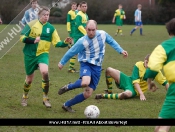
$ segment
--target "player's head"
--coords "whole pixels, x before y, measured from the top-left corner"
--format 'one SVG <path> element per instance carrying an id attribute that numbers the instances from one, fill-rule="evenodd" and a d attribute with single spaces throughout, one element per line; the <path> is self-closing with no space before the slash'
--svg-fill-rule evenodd
<path id="1" fill-rule="evenodd" d="M 148 63 L 150 55 L 151 54 L 147 54 L 145 58 L 144 59 L 144 64 L 145 68 L 148 68 Z"/>
<path id="2" fill-rule="evenodd" d="M 37 8 L 38 2 L 38 0 L 30 0 L 31 6 L 33 9 Z"/>
<path id="3" fill-rule="evenodd" d="M 122 4 L 119 4 L 118 7 L 120 9 L 122 9 Z"/>
<path id="4" fill-rule="evenodd" d="M 168 32 L 170 36 L 175 36 L 175 18 L 171 19 L 167 24 L 166 22 L 166 26 L 167 32 Z"/>
<path id="5" fill-rule="evenodd" d="M 75 11 L 77 7 L 77 3 L 76 2 L 72 2 L 71 5 L 71 10 Z"/>
<path id="6" fill-rule="evenodd" d="M 81 4 L 77 3 L 77 10 L 80 11 L 81 10 L 80 5 Z"/>
<path id="7" fill-rule="evenodd" d="M 137 7 L 140 11 L 142 7 L 142 5 L 140 4 L 138 4 Z"/>
<path id="8" fill-rule="evenodd" d="M 45 23 L 49 20 L 50 10 L 48 7 L 42 6 L 41 9 L 38 14 L 39 16 L 39 20 L 43 23 Z"/>
<path id="9" fill-rule="evenodd" d="M 80 10 L 85 13 L 86 13 L 87 9 L 87 2 L 83 1 L 80 3 Z"/>
<path id="10" fill-rule="evenodd" d="M 97 27 L 97 22 L 94 20 L 89 20 L 86 25 L 86 30 L 88 37 L 92 39 L 92 37 L 93 39 L 96 33 Z"/>

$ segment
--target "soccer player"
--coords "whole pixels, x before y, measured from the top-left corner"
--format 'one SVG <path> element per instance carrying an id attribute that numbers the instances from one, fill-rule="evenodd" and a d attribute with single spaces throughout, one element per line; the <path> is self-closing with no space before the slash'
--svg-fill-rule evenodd
<path id="1" fill-rule="evenodd" d="M 38 0 L 30 0 L 31 2 L 30 1 L 31 5 L 31 8 L 25 11 L 24 15 L 21 21 L 23 25 L 25 25 L 29 22 L 33 20 L 38 19 L 39 6 L 38 5 Z"/>
<path id="2" fill-rule="evenodd" d="M 144 96 L 144 92 L 146 92 L 148 88 L 148 85 L 146 80 L 143 80 L 144 75 L 146 70 L 149 58 L 149 55 L 147 55 L 144 60 L 144 62 L 142 61 L 137 62 L 134 66 L 131 77 L 126 75 L 122 72 L 116 69 L 109 67 L 107 68 L 106 73 L 106 82 L 108 89 L 104 91 L 107 93 L 103 94 L 96 94 L 95 99 L 124 99 L 131 98 L 136 96 L 140 96 L 140 100 L 146 100 L 146 97 Z M 166 87 L 167 90 L 169 85 L 162 73 L 159 70 L 159 74 L 155 77 L 155 80 L 160 84 Z M 116 85 L 116 86 L 120 89 L 124 90 L 124 92 L 118 93 L 112 93 L 112 82 L 114 78 Z M 152 82 L 152 87 L 148 90 L 156 91 L 157 88 L 154 82 Z"/>
<path id="3" fill-rule="evenodd" d="M 115 35 L 119 34 L 120 32 L 120 35 L 124 35 L 122 33 L 122 29 L 121 28 L 123 24 L 123 19 L 126 19 L 125 13 L 123 9 L 122 10 L 122 5 L 120 4 L 119 3 L 118 8 L 115 12 L 112 22 L 112 23 L 116 22 L 117 27 L 118 25 L 118 30 L 117 28 Z"/>
<path id="4" fill-rule="evenodd" d="M 170 85 L 167 91 L 165 99 L 163 105 L 159 114 L 159 118 L 162 119 L 175 119 L 175 71 L 174 69 L 175 65 L 174 61 L 175 63 L 175 18 L 173 18 L 167 23 L 166 24 L 166 28 L 168 33 L 170 37 L 170 39 L 166 40 L 156 47 L 151 54 L 150 57 L 149 61 L 148 66 L 149 67 L 146 72 L 145 79 L 149 78 L 148 81 L 149 85 L 152 78 L 153 78 L 158 74 L 159 70 L 163 69 L 165 76 L 170 84 Z M 155 132 L 167 132 L 169 131 L 171 126 L 156 126 L 155 128 Z"/>
<path id="5" fill-rule="evenodd" d="M 133 33 L 139 26 L 140 28 L 140 35 L 143 35 L 142 30 L 143 32 L 142 26 L 143 28 L 143 25 L 141 17 L 141 11 L 142 5 L 141 4 L 137 4 L 139 5 L 136 7 L 138 7 L 135 12 L 134 17 L 135 15 L 135 26 L 136 24 L 135 28 L 132 29 L 130 33 L 131 37 Z"/>
<path id="6" fill-rule="evenodd" d="M 49 51 L 51 42 L 55 47 L 67 47 L 69 42 L 73 41 L 69 37 L 64 40 L 66 41 L 61 41 L 56 30 L 53 25 L 52 25 L 48 22 L 50 13 L 50 9 L 46 7 L 42 7 L 42 10 L 40 10 L 39 15 L 39 20 L 37 19 L 32 21 L 27 24 L 26 25 L 23 30 L 22 30 L 20 39 L 25 45 L 23 49 L 24 56 L 24 60 L 26 75 L 26 77 L 24 85 L 24 92 L 22 98 L 21 105 L 23 106 L 27 106 L 28 93 L 31 87 L 31 84 L 33 80 L 34 76 L 34 71 L 39 68 L 40 71 L 42 76 L 42 80 L 43 100 L 43 104 L 47 107 L 51 107 L 51 105 L 48 99 L 49 85 L 48 67 L 49 63 Z"/>
<path id="7" fill-rule="evenodd" d="M 62 107 L 65 111 L 72 112 L 76 112 L 70 107 L 81 102 L 85 100 L 90 97 L 97 86 L 100 78 L 101 72 L 101 67 L 103 60 L 105 52 L 105 43 L 107 43 L 117 51 L 118 53 L 123 54 L 124 57 L 127 57 L 128 55 L 127 51 L 124 51 L 120 46 L 109 34 L 102 30 L 97 30 L 97 23 L 93 20 L 89 20 L 86 27 L 87 35 L 86 35 L 78 40 L 73 47 L 68 50 L 61 60 L 58 65 L 59 69 L 62 69 L 63 67 L 70 58 L 75 55 L 78 54 L 78 60 L 80 63 L 80 78 L 76 81 L 73 83 L 68 84 L 59 89 L 58 94 L 61 95 L 64 93 L 77 88 L 81 88 L 83 87 L 85 88 L 84 92 L 77 95 L 73 98 L 64 103 Z"/>
<path id="8" fill-rule="evenodd" d="M 76 43 L 78 39 L 84 36 L 85 34 L 86 36 L 86 32 L 85 27 L 88 20 L 88 15 L 86 14 L 87 8 L 87 2 L 83 1 L 80 3 L 80 10 L 77 15 L 76 18 L 75 22 L 76 26 L 76 30 L 74 39 L 74 43 Z M 76 59 L 76 56 L 75 56 L 71 58 L 69 62 L 69 67 L 68 72 L 70 73 L 74 73 L 79 71 L 76 71 L 74 67 Z"/>
<path id="9" fill-rule="evenodd" d="M 0 17 L 0 24 L 2 24 L 1 15 Z"/>
<path id="10" fill-rule="evenodd" d="M 76 12 L 76 14 L 81 10 L 80 5 L 81 4 L 77 3 L 77 9 L 75 10 Z"/>

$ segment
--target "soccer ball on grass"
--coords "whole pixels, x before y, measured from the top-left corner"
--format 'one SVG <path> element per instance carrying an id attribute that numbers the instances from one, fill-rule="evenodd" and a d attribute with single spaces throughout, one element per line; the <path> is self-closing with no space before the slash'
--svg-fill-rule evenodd
<path id="1" fill-rule="evenodd" d="M 88 118 L 98 118 L 100 114 L 100 111 L 98 107 L 94 105 L 90 105 L 86 107 L 84 111 L 84 115 Z"/>

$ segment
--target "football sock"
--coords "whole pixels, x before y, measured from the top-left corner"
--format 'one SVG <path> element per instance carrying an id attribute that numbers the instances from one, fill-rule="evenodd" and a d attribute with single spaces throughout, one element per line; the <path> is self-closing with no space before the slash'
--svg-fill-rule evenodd
<path id="1" fill-rule="evenodd" d="M 142 35 L 142 28 L 140 28 L 140 35 Z"/>
<path id="2" fill-rule="evenodd" d="M 118 99 L 118 94 L 103 94 L 103 97 L 107 99 Z"/>
<path id="3" fill-rule="evenodd" d="M 137 29 L 133 28 L 131 31 L 131 34 Z"/>
<path id="4" fill-rule="evenodd" d="M 73 69 L 75 64 L 76 58 L 77 57 L 72 57 L 70 60 L 69 66 L 69 70 Z"/>
<path id="5" fill-rule="evenodd" d="M 112 84 L 113 78 L 110 76 L 106 76 L 106 82 L 108 90 L 108 92 L 111 92 L 112 94 Z"/>
<path id="6" fill-rule="evenodd" d="M 122 29 L 119 29 L 119 32 L 122 36 Z"/>
<path id="7" fill-rule="evenodd" d="M 49 85 L 49 81 L 47 80 L 48 81 L 42 80 L 42 84 L 43 94 L 43 100 L 47 100 L 48 99 Z"/>
<path id="8" fill-rule="evenodd" d="M 27 84 L 25 81 L 24 85 L 24 89 L 23 98 L 28 98 L 28 96 L 27 96 L 29 91 L 31 87 L 31 84 Z"/>
<path id="9" fill-rule="evenodd" d="M 81 88 L 81 85 L 82 79 L 78 79 L 77 81 L 68 85 L 68 89 L 71 90 L 77 88 Z"/>
<path id="10" fill-rule="evenodd" d="M 79 103 L 85 100 L 86 99 L 83 94 L 83 93 L 76 95 L 73 99 L 69 100 L 65 103 L 65 107 L 66 106 L 70 107 L 71 106 Z"/>

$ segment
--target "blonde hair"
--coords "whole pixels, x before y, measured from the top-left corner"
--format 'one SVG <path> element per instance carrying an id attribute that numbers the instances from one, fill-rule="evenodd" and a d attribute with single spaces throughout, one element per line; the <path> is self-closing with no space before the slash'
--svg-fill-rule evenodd
<path id="1" fill-rule="evenodd" d="M 42 14 L 40 13 L 44 11 L 44 10 L 50 12 L 50 9 L 49 8 L 45 6 L 41 6 L 38 14 L 38 15 Z"/>
<path id="2" fill-rule="evenodd" d="M 137 7 L 142 7 L 142 5 L 140 4 L 138 4 Z"/>

